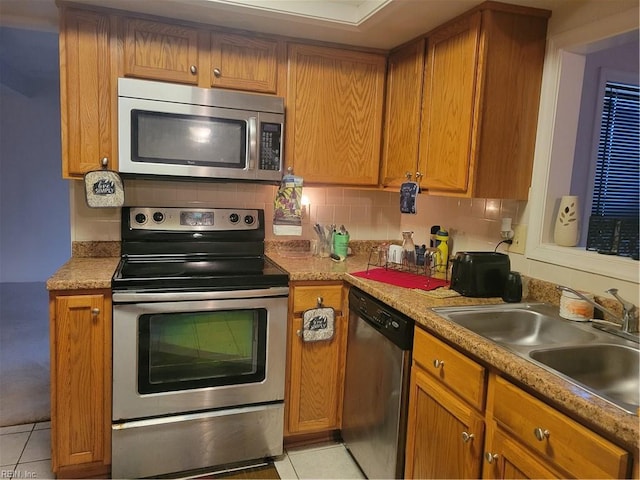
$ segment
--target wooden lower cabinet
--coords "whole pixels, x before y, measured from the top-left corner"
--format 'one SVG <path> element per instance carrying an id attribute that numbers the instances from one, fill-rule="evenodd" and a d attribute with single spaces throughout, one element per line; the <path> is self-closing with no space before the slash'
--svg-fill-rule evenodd
<path id="1" fill-rule="evenodd" d="M 60 478 L 84 478 L 109 474 L 111 458 L 111 356 L 112 319 L 111 294 L 110 290 L 50 292 L 51 409 L 51 423 L 52 471 Z"/>
<path id="2" fill-rule="evenodd" d="M 481 472 L 484 432 L 484 422 L 479 413 L 441 386 L 427 373 L 418 367 L 413 369 L 411 375 L 405 474 L 405 478 L 479 478 Z"/>
<path id="3" fill-rule="evenodd" d="M 626 478 L 631 475 L 631 454 L 494 372 L 486 373 L 484 367 L 451 346 L 441 341 L 420 328 L 416 328 L 411 379 L 405 464 L 405 478 Z M 638 478 L 636 466 L 632 478 Z"/>
<path id="4" fill-rule="evenodd" d="M 518 442 L 510 437 L 498 428 L 496 428 L 491 436 L 488 437 L 484 465 L 483 478 L 504 479 L 535 479 L 560 478 L 563 476 L 555 472 L 528 451 Z"/>
<path id="5" fill-rule="evenodd" d="M 629 472 L 630 454 L 587 428 L 509 382 L 503 378 L 493 375 L 490 379 L 490 391 L 494 402 L 488 408 L 500 429 L 510 433 L 511 437 L 524 449 L 528 450 L 541 466 L 547 469 L 561 472 L 561 477 L 594 478 L 626 478 Z M 491 452 L 499 457 L 502 452 Z M 540 475 L 534 471 L 534 476 Z"/>
<path id="6" fill-rule="evenodd" d="M 341 425 L 341 420 L 347 335 L 346 290 L 341 283 L 321 283 L 307 282 L 292 285 L 290 292 L 289 307 L 287 378 L 287 385 L 285 397 L 285 436 L 289 437 L 304 434 L 327 432 L 339 429 Z M 332 307 L 335 311 L 335 331 L 332 339 L 314 342 L 306 342 L 297 334 L 302 330 L 303 312 L 316 307 L 320 296 L 325 307 Z"/>

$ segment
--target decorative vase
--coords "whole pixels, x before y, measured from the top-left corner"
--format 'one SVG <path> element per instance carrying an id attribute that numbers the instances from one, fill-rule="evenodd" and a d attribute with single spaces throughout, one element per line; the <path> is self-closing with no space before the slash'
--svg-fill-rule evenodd
<path id="1" fill-rule="evenodd" d="M 577 196 L 561 196 L 560 203 L 554 229 L 554 241 L 557 245 L 562 246 L 572 247 L 577 245 L 579 238 L 579 208 Z"/>

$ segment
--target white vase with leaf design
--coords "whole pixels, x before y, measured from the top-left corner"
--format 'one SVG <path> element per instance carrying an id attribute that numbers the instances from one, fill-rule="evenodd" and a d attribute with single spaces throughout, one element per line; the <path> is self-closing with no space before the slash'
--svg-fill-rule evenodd
<path id="1" fill-rule="evenodd" d="M 579 209 L 578 196 L 562 196 L 560 202 L 556 219 L 554 231 L 554 241 L 557 245 L 571 247 L 578 245 L 579 235 Z"/>

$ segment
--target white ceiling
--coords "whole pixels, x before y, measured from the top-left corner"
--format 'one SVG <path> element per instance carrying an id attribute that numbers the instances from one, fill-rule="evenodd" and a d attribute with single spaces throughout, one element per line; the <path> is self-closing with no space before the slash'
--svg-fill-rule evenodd
<path id="1" fill-rule="evenodd" d="M 75 0 L 75 3 L 89 4 L 210 24 L 274 34 L 384 49 L 389 49 L 413 38 L 481 3 L 484 0 Z M 54 0 L 0 0 L 0 25 L 55 31 L 57 27 L 57 10 Z M 570 4 L 574 5 L 584 0 L 509 0 L 509 3 L 552 9 Z"/>

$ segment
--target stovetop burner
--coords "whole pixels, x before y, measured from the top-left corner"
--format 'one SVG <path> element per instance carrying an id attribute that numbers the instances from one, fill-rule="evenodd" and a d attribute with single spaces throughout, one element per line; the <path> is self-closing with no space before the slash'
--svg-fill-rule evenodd
<path id="1" fill-rule="evenodd" d="M 264 214 L 262 210 L 233 209 L 191 209 L 124 207 L 122 215 L 122 257 L 112 280 L 112 289 L 117 290 L 152 291 L 165 290 L 231 290 L 286 286 L 288 282 L 288 274 L 264 256 Z"/>

